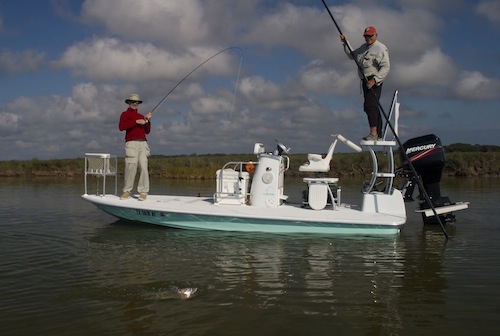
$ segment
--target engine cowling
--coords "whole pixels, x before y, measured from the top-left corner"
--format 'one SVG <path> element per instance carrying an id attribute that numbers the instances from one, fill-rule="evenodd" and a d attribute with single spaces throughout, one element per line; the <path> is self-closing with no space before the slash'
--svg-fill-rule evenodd
<path id="1" fill-rule="evenodd" d="M 434 207 L 439 207 L 451 204 L 450 199 L 441 195 L 440 184 L 442 174 L 446 161 L 444 150 L 440 138 L 433 134 L 413 138 L 405 142 L 400 149 L 400 156 L 402 165 L 398 170 L 400 174 L 408 177 L 408 184 L 404 191 L 404 195 L 405 201 L 412 200 L 412 196 L 414 188 L 417 183 L 416 178 L 420 178 L 422 185 Z M 419 201 L 420 210 L 428 209 L 432 207 L 428 203 L 420 190 Z M 432 223 L 436 221 L 436 218 L 430 217 L 423 220 L 427 223 Z M 414 177 L 408 161 L 410 161 L 418 176 Z M 453 218 L 441 218 L 444 220 L 450 220 Z"/>

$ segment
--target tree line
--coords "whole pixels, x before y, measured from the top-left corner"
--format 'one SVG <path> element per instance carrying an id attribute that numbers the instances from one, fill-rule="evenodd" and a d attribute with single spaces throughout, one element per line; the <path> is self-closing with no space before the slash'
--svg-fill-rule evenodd
<path id="1" fill-rule="evenodd" d="M 191 154 L 174 156 L 154 155 L 149 158 L 149 171 L 151 176 L 172 179 L 216 179 L 216 170 L 221 168 L 226 162 L 241 161 L 257 161 L 255 154 Z M 493 146 L 458 144 L 445 146 L 446 161 L 443 172 L 444 176 L 500 176 L 500 146 Z M 35 158 L 30 160 L 22 160 L 0 161 L 0 176 L 6 177 L 11 176 L 59 176 L 63 177 L 80 176 L 84 174 L 84 158 L 41 160 Z M 361 153 L 334 153 L 329 174 L 333 176 L 362 176 L 372 174 L 372 161 L 368 152 Z M 307 176 L 307 173 L 299 172 L 299 166 L 307 161 L 307 154 L 291 154 L 290 159 L 290 168 L 285 174 L 296 177 Z M 124 160 L 122 156 L 118 160 L 118 174 L 123 175 Z M 396 168 L 400 165 L 399 155 L 395 153 Z M 385 160 L 380 160 L 380 169 L 384 169 L 386 164 Z"/>

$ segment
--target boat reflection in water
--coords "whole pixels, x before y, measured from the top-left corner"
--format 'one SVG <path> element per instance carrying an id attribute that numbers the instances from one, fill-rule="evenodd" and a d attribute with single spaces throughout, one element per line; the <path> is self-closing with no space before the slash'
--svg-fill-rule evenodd
<path id="1" fill-rule="evenodd" d="M 269 241 L 258 244 L 224 243 L 220 246 L 215 263 L 219 270 L 218 279 L 226 285 L 227 291 L 233 294 L 228 297 L 228 304 L 238 301 L 254 308 L 277 308 L 286 310 L 294 314 L 361 317 L 374 316 L 377 312 L 390 311 L 392 316 L 383 316 L 390 319 L 392 324 L 398 324 L 397 302 L 399 298 L 399 290 L 403 287 L 405 270 L 404 249 L 400 248 L 397 240 L 386 239 L 374 240 L 372 236 L 368 239 L 353 239 L 339 240 L 319 239 L 315 242 L 311 239 L 291 241 L 285 238 L 270 244 Z"/>
<path id="2" fill-rule="evenodd" d="M 161 330 L 175 330 L 176 326 L 192 324 L 206 324 L 207 330 L 228 320 L 239 321 L 238 325 L 223 325 L 226 332 L 236 331 L 244 324 L 253 325 L 256 320 L 272 317 L 274 327 L 301 331 L 303 318 L 312 317 L 322 318 L 318 322 L 330 331 L 333 325 L 341 331 L 359 330 L 392 333 L 401 330 L 405 314 L 410 313 L 412 319 L 423 319 L 433 322 L 427 315 L 427 307 L 446 304 L 442 292 L 447 286 L 442 276 L 441 253 L 443 238 L 439 231 L 423 232 L 421 240 L 410 241 L 403 236 L 393 237 L 368 237 L 348 238 L 308 235 L 242 234 L 158 228 L 120 221 L 99 229 L 96 235 L 90 239 L 91 251 L 97 251 L 89 256 L 89 267 L 93 274 L 102 274 L 102 279 L 85 292 L 93 299 L 128 302 L 121 314 L 137 319 L 129 321 L 143 326 L 147 318 L 155 317 L 146 328 L 152 331 L 162 319 Z M 197 288 L 185 304 L 172 306 L 179 297 L 173 294 L 170 288 Z M 176 318 L 165 325 L 163 319 L 175 312 Z M 420 252 L 408 257 L 407 249 Z M 435 241 L 428 239 L 429 234 L 435 236 Z"/>
<path id="3" fill-rule="evenodd" d="M 218 281 L 222 283 L 227 295 L 225 304 L 244 306 L 253 309 L 262 309 L 284 311 L 295 316 L 331 316 L 348 330 L 357 329 L 368 330 L 384 328 L 383 335 L 402 330 L 404 312 L 408 310 L 414 318 L 431 321 L 427 315 L 427 308 L 437 304 L 445 304 L 445 299 L 441 293 L 447 286 L 442 274 L 441 253 L 443 238 L 439 231 L 435 231 L 436 242 L 429 241 L 425 236 L 410 247 L 423 252 L 407 259 L 406 244 L 401 238 L 391 239 L 386 238 L 376 239 L 323 239 L 307 238 L 295 240 L 285 238 L 272 241 L 266 240 L 244 243 L 240 240 L 222 243 L 218 248 L 215 263 L 219 270 Z"/>

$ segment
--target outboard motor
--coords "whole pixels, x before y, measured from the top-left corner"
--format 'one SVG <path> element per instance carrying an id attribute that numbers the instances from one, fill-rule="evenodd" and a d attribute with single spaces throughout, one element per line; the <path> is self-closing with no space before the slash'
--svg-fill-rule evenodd
<path id="1" fill-rule="evenodd" d="M 437 136 L 431 134 L 411 139 L 405 142 L 400 150 L 400 156 L 402 165 L 398 170 L 399 175 L 408 178 L 408 180 L 402 191 L 403 193 L 405 202 L 413 201 L 412 194 L 417 183 L 416 179 L 420 178 L 423 186 L 432 203 L 435 208 L 446 206 L 451 204 L 450 199 L 441 195 L 440 184 L 443 169 L 446 161 L 443 147 L 440 140 Z M 419 204 L 420 210 L 430 209 L 431 207 L 427 202 L 420 189 L 419 200 Z M 456 217 L 451 213 L 440 215 L 441 222 L 454 221 Z M 425 224 L 438 223 L 437 219 L 433 216 L 427 217 L 422 215 Z M 402 151 L 404 151 L 412 164 L 418 176 L 414 176 L 408 162 Z"/>

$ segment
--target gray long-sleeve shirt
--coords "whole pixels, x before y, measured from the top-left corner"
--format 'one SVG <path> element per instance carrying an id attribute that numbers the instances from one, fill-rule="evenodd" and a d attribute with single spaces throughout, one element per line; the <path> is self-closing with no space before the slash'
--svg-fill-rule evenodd
<path id="1" fill-rule="evenodd" d="M 363 70 L 363 74 L 360 73 L 360 78 L 363 79 L 365 78 L 374 78 L 378 86 L 385 78 L 389 72 L 390 68 L 389 52 L 385 45 L 377 40 L 373 44 L 369 45 L 365 43 L 355 50 L 353 52 L 357 62 Z M 344 43 L 344 50 L 350 59 L 354 59 L 349 51 L 348 42 Z"/>

